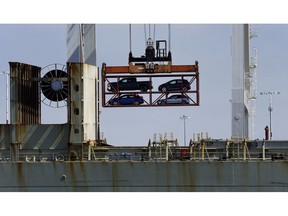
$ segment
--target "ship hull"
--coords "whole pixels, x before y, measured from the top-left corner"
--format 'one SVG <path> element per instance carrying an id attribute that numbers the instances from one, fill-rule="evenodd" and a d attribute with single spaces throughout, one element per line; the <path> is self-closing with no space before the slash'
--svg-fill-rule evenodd
<path id="1" fill-rule="evenodd" d="M 288 192 L 288 164 L 286 161 L 232 162 L 225 161 L 213 162 L 193 162 L 189 161 L 153 162 L 134 162 L 130 161 L 110 162 L 89 161 L 85 162 L 53 162 L 0 162 L 0 191 L 5 192 L 268 192 L 272 191 L 277 192 Z"/>

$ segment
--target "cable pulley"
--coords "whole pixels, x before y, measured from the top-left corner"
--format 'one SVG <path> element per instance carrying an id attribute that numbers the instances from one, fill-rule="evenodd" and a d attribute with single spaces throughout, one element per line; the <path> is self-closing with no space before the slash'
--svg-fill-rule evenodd
<path id="1" fill-rule="evenodd" d="M 40 85 L 42 92 L 45 98 L 41 101 L 51 107 L 62 107 L 67 105 L 66 100 L 68 96 L 68 76 L 67 74 L 65 65 L 55 64 L 47 66 L 43 68 L 41 73 L 45 74 L 44 75 L 41 80 Z"/>

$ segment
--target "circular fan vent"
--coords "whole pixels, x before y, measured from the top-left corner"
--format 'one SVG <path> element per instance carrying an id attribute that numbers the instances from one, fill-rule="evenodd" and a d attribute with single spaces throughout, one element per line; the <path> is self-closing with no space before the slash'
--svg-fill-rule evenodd
<path id="1" fill-rule="evenodd" d="M 53 64 L 47 66 L 42 69 L 41 74 L 44 74 L 40 83 L 40 85 L 44 98 L 42 101 L 45 104 L 51 107 L 62 107 L 67 105 L 68 89 L 68 76 L 66 71 L 66 67 L 65 65 L 57 64 Z"/>

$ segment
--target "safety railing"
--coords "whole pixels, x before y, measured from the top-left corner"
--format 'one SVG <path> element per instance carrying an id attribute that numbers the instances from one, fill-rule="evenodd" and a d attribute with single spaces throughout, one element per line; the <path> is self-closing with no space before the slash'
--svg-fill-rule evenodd
<path id="1" fill-rule="evenodd" d="M 128 161 L 179 161 L 188 161 L 192 162 L 211 161 L 264 161 L 287 160 L 288 156 L 288 148 L 284 148 L 280 142 L 276 147 L 274 143 L 269 143 L 267 144 L 265 140 L 256 142 L 248 142 L 244 140 L 240 142 L 234 142 L 230 140 L 220 141 L 206 139 L 202 139 L 198 141 L 190 141 L 189 146 L 172 146 L 164 140 L 161 145 L 151 145 L 139 147 L 101 147 L 97 146 L 90 149 L 91 150 L 84 149 L 79 154 L 75 153 L 73 158 L 67 151 L 43 151 L 37 150 L 23 151 L 19 151 L 18 161 L 27 162 L 45 162 L 51 161 L 55 162 L 70 161 L 111 161 L 115 162 Z M 5 162 L 10 161 L 10 154 L 9 150 L 0 151 L 0 162 Z"/>

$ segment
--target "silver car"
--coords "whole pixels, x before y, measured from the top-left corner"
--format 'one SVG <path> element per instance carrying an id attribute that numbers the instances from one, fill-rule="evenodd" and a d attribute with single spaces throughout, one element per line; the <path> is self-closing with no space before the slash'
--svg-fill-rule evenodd
<path id="1" fill-rule="evenodd" d="M 189 104 L 190 102 L 188 97 L 184 95 L 180 94 L 174 94 L 176 95 L 172 95 L 166 99 L 167 98 L 163 99 L 162 99 L 158 101 L 158 104 Z"/>

